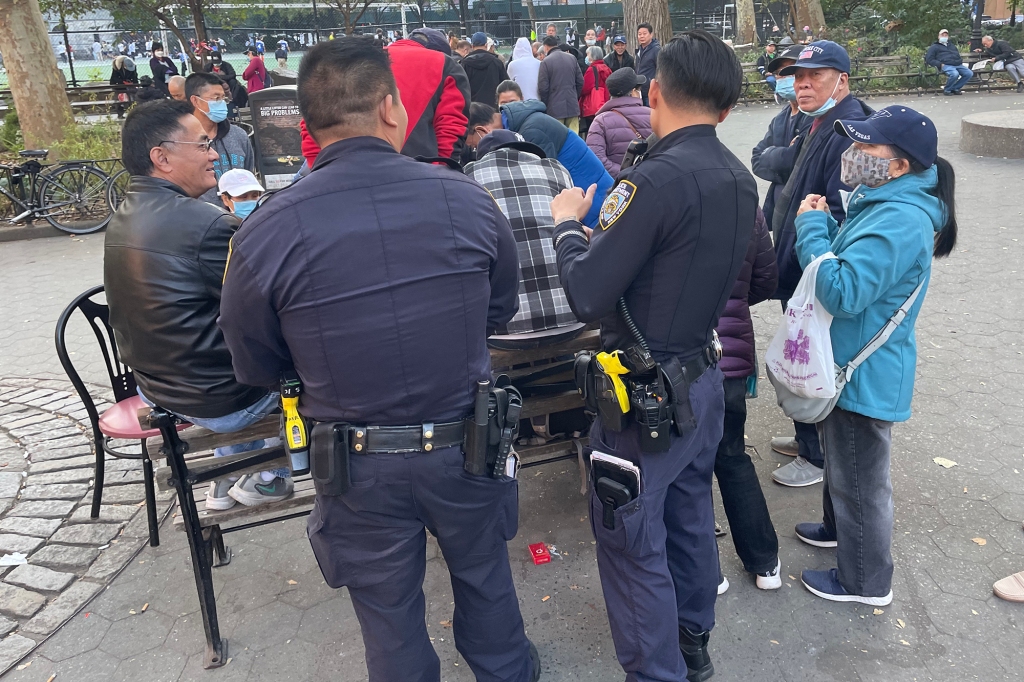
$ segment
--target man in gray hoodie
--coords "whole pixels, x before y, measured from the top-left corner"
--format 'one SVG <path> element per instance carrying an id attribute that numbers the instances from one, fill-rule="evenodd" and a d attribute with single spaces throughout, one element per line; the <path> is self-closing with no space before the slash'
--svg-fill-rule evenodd
<path id="1" fill-rule="evenodd" d="M 214 169 L 217 180 L 228 170 L 239 168 L 255 172 L 253 148 L 246 133 L 242 128 L 227 122 L 228 103 L 220 77 L 211 73 L 200 72 L 193 74 L 186 79 L 185 94 L 187 100 L 193 108 L 193 114 L 200 122 L 209 139 L 213 140 L 213 150 L 217 152 L 218 158 L 214 163 Z M 201 196 L 202 200 L 220 207 L 222 205 L 215 186 Z"/>

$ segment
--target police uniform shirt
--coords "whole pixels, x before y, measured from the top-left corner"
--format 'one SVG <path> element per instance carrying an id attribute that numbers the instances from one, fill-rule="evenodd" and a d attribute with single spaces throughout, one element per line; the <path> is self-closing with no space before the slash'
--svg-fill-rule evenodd
<path id="1" fill-rule="evenodd" d="M 338 420 L 380 425 L 402 425 L 459 420 L 470 412 L 476 381 L 490 378 L 490 358 L 486 343 L 487 331 L 510 321 L 517 309 L 519 273 L 516 245 L 510 225 L 488 193 L 475 182 L 447 168 L 418 162 L 402 155 L 378 137 L 358 137 L 335 142 L 320 152 L 312 172 L 298 183 L 275 194 L 246 219 L 234 237 L 224 283 L 220 323 L 232 355 L 236 375 L 242 383 L 276 387 L 282 371 L 294 366 L 304 384 L 300 407 L 304 415 L 320 421 Z"/>
<path id="2" fill-rule="evenodd" d="M 737 277 L 750 241 L 758 199 L 756 184 L 748 169 L 717 139 L 714 126 L 700 125 L 681 128 L 660 139 L 641 163 L 623 172 L 602 205 L 599 226 L 594 229 L 589 246 L 581 236 L 562 233 L 581 229 L 577 222 L 564 222 L 555 228 L 559 275 L 573 311 L 584 323 L 601 319 L 602 345 L 606 351 L 626 348 L 636 342 L 616 311 L 617 300 L 624 296 L 633 319 L 645 337 L 656 361 L 674 355 L 687 359 L 708 344 Z"/>

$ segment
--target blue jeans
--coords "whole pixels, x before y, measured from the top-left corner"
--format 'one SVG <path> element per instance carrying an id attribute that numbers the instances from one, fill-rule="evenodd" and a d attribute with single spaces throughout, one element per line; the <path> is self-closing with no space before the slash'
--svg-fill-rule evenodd
<path id="1" fill-rule="evenodd" d="M 220 417 L 210 418 L 198 418 L 176 413 L 177 416 L 193 424 L 217 433 L 232 433 L 243 429 L 262 420 L 279 409 L 280 393 L 272 392 L 249 407 Z M 253 441 L 216 448 L 214 452 L 215 458 L 274 446 L 279 439 Z M 291 476 L 290 468 L 280 468 L 270 471 L 276 476 L 284 478 Z M 151 406 L 156 406 L 139 390 L 140 397 Z"/>
<path id="2" fill-rule="evenodd" d="M 766 77 L 766 82 L 770 89 L 770 90 L 774 92 L 775 88 L 776 81 L 776 77 L 774 75 L 770 75 Z M 771 569 L 774 570 L 774 565 Z"/>
<path id="3" fill-rule="evenodd" d="M 948 92 L 959 92 L 973 76 L 972 70 L 964 66 L 943 65 L 941 71 L 949 77 L 943 91 Z"/>

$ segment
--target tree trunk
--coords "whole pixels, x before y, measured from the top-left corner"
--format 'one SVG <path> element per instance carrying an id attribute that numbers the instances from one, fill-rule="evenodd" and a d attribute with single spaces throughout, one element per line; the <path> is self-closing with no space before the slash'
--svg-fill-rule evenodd
<path id="1" fill-rule="evenodd" d="M 759 42 L 755 29 L 755 13 L 753 0 L 736 0 L 737 33 L 736 34 L 738 44 L 749 44 Z"/>
<path id="2" fill-rule="evenodd" d="M 799 22 L 797 26 L 798 32 L 802 32 L 804 26 L 810 26 L 810 31 L 815 37 L 819 37 L 826 26 L 823 11 L 820 0 L 796 0 L 797 7 L 797 11 Z"/>
<path id="3" fill-rule="evenodd" d="M 637 47 L 636 26 L 641 23 L 646 22 L 652 25 L 654 29 L 654 37 L 658 39 L 663 46 L 672 38 L 673 33 L 667 0 L 623 0 L 623 30 L 627 38 L 629 49 L 635 54 Z"/>
<path id="4" fill-rule="evenodd" d="M 531 25 L 531 31 L 535 30 L 538 20 L 533 0 L 523 0 L 528 10 L 528 15 L 530 19 Z"/>
<path id="5" fill-rule="evenodd" d="M 49 148 L 63 138 L 65 126 L 73 123 L 73 114 L 58 69 L 55 56 L 37 0 L 0 0 L 0 51 L 3 55 L 9 84 L 23 134 L 26 148 Z"/>

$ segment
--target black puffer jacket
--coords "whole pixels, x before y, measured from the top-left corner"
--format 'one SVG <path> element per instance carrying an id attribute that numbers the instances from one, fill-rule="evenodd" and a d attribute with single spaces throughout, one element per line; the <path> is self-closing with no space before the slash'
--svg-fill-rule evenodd
<path id="1" fill-rule="evenodd" d="M 160 406 L 182 415 L 210 418 L 223 416 L 250 406 L 266 394 L 268 390 L 239 384 L 234 377 L 231 357 L 218 324 L 222 281 L 229 250 L 229 242 L 239 224 L 237 218 L 210 204 L 188 197 L 181 188 L 167 181 L 147 176 L 132 176 L 125 199 L 108 225 L 104 249 L 104 281 L 111 322 L 122 360 L 133 369 L 137 383 L 145 396 Z"/>

